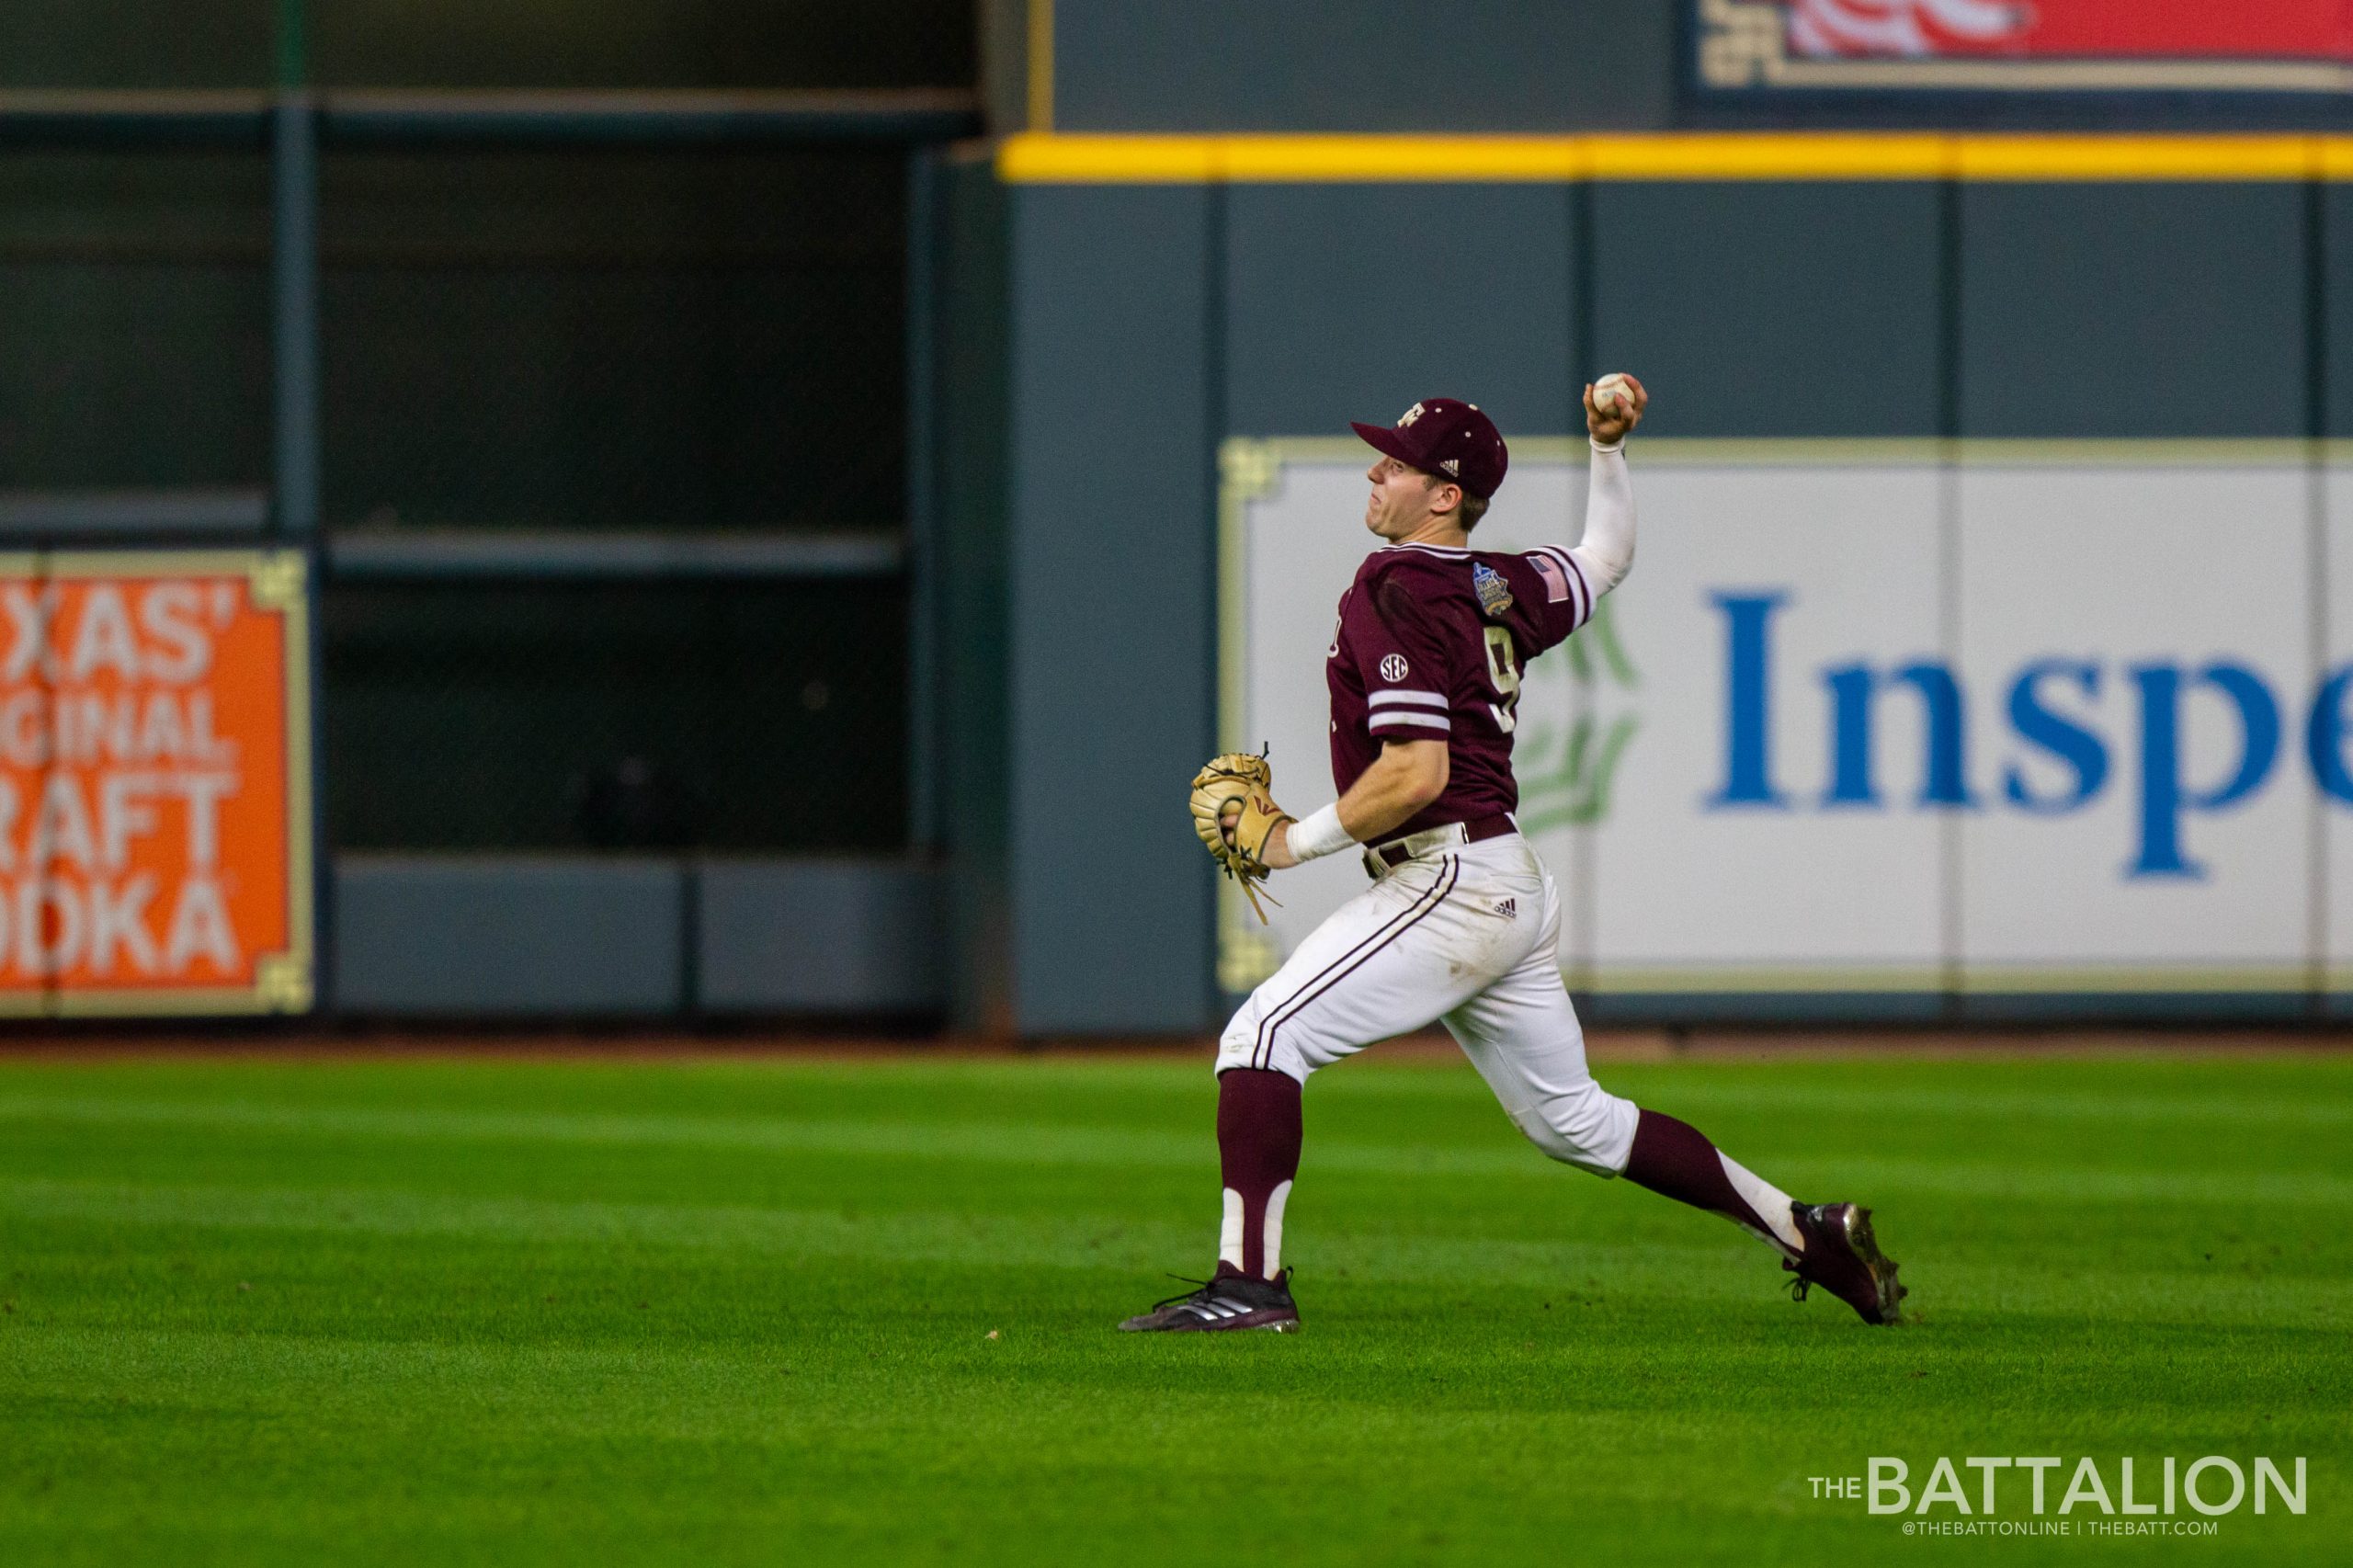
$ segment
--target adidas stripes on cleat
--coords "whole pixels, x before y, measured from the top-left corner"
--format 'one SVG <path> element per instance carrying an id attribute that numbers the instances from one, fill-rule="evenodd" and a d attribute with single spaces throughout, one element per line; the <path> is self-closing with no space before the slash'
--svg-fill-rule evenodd
<path id="1" fill-rule="evenodd" d="M 1122 1332 L 1210 1332 L 1257 1329 L 1284 1333 L 1296 1331 L 1300 1319 L 1288 1286 L 1290 1270 L 1285 1269 L 1272 1280 L 1252 1277 L 1222 1261 L 1213 1276 L 1192 1291 L 1157 1302 L 1151 1312 L 1127 1319 L 1120 1325 Z"/>

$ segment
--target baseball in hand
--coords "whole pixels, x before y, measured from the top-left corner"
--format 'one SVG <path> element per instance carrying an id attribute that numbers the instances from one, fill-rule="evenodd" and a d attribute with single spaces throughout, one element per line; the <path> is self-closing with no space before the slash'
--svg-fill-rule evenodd
<path id="1" fill-rule="evenodd" d="M 1622 373 L 1609 373 L 1594 384 L 1593 396 L 1596 408 L 1605 413 L 1631 409 L 1633 401 L 1627 376 Z"/>

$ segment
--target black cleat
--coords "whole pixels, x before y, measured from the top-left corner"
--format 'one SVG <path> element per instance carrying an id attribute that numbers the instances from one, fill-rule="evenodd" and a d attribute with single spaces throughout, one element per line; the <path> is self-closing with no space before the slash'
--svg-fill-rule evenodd
<path id="1" fill-rule="evenodd" d="M 1792 1203 L 1793 1219 L 1806 1244 L 1801 1256 L 1784 1261 L 1784 1267 L 1798 1277 L 1790 1282 L 1793 1300 L 1804 1301 L 1808 1285 L 1820 1285 L 1846 1301 L 1869 1324 L 1893 1324 L 1901 1321 L 1900 1302 L 1909 1290 L 1896 1280 L 1898 1265 L 1879 1251 L 1871 1230 L 1870 1210 L 1850 1203 L 1811 1205 Z"/>
<path id="2" fill-rule="evenodd" d="M 1261 1329 L 1280 1333 L 1295 1332 L 1300 1324 L 1297 1310 L 1288 1287 L 1290 1271 L 1287 1268 L 1272 1280 L 1252 1277 L 1222 1261 L 1212 1278 L 1191 1292 L 1157 1302 L 1150 1312 L 1127 1319 L 1120 1326 L 1122 1332 L 1203 1332 Z"/>

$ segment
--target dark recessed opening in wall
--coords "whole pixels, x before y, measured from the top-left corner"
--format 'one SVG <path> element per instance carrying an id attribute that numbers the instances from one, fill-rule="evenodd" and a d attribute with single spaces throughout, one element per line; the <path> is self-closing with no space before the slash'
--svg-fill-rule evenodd
<path id="1" fill-rule="evenodd" d="M 896 582 L 772 583 L 715 581 L 675 584 L 340 585 L 323 596 L 328 838 L 337 850 L 888 850 L 905 844 L 904 589 Z"/>
<path id="2" fill-rule="evenodd" d="M 614 88 L 826 88 L 970 87 L 977 78 L 977 30 L 972 0 L 567 0 L 561 6 L 486 5 L 471 0 L 313 0 L 313 49 L 315 78 L 328 86 Z"/>
<path id="3" fill-rule="evenodd" d="M 251 89 L 267 85 L 272 78 L 277 6 L 273 0 L 106 0 L 102 5 L 75 0 L 17 0 L 4 10 L 6 49 L 0 49 L 0 89 Z"/>
<path id="4" fill-rule="evenodd" d="M 267 165 L 256 151 L 0 152 L 0 490 L 47 491 L 257 487 L 267 483 L 270 456 L 269 227 Z"/>
<path id="5" fill-rule="evenodd" d="M 340 153 L 324 159 L 321 222 L 325 517 L 330 527 L 479 526 L 548 528 L 895 528 L 904 517 L 904 154 L 893 149 L 815 151 Z"/>
<path id="6" fill-rule="evenodd" d="M 578 0 L 554 5 L 482 4 L 479 0 L 307 0 L 302 8 L 309 81 L 327 87 L 586 89 L 967 87 L 977 79 L 977 29 L 971 0 Z M 279 0 L 29 0 L 6 6 L 6 48 L 0 51 L 0 87 L 262 89 L 276 80 Z"/>

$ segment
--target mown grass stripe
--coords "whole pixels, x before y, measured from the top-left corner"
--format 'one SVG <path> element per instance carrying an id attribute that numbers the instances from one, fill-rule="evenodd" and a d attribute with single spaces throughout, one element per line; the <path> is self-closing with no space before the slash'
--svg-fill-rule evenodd
<path id="1" fill-rule="evenodd" d="M 894 1121 L 309 1107 L 18 1096 L 0 1101 L 0 1122 L 171 1127 L 279 1134 L 287 1137 L 697 1149 L 796 1155 L 844 1155 L 983 1164 L 1188 1169 L 1213 1170 L 1214 1148 L 1207 1129 L 1187 1133 L 977 1122 L 913 1125 Z M 1861 1158 L 1825 1155 L 1781 1164 L 1784 1183 L 1993 1198 L 2061 1189 L 2076 1200 L 2109 1202 L 2285 1203 L 2337 1207 L 2353 1205 L 2353 1177 L 2321 1171 L 2183 1171 L 2162 1153 L 2143 1166 L 2008 1159 L 1976 1163 L 1931 1158 Z M 1555 1170 L 1543 1158 L 1518 1143 L 1471 1148 L 1418 1142 L 1383 1143 L 1319 1135 L 1309 1144 L 1309 1172 L 1395 1175 L 1527 1176 Z"/>
<path id="2" fill-rule="evenodd" d="M 945 1062 L 929 1084 L 895 1062 L 844 1078 L 830 1062 L 711 1067 L 697 1062 L 623 1071 L 609 1064 L 487 1064 L 476 1074 L 431 1062 L 383 1069 L 300 1063 L 282 1074 L 256 1074 L 239 1064 L 191 1075 L 183 1066 L 132 1074 L 117 1062 L 64 1070 L 0 1062 L 1 1110 L 53 1102 L 247 1104 L 257 1092 L 282 1108 L 371 1108 L 391 1100 L 438 1109 L 467 1110 L 446 1097 L 462 1092 L 469 1101 L 563 1098 L 565 1113 L 594 1114 L 606 1108 L 582 1101 L 584 1091 L 633 1085 L 625 1115 L 644 1111 L 650 1087 L 665 1099 L 726 1104 L 733 1118 L 790 1114 L 813 1103 L 864 1106 L 914 1124 L 953 1123 L 976 1095 L 1006 1098 L 1059 1119 L 1083 1105 L 1086 1113 L 1162 1118 L 1212 1101 L 1209 1074 L 1150 1061 L 1112 1067 L 1092 1062 L 1017 1071 L 978 1062 Z M 2215 1072 L 2212 1061 L 1893 1062 L 1703 1064 L 1600 1063 L 1596 1074 L 1613 1091 L 1697 1107 L 2126 1121 L 2172 1120 L 2353 1129 L 2353 1064 L 2316 1057 L 2253 1060 L 2237 1072 Z M 1462 1063 L 1373 1060 L 1323 1074 L 1313 1086 L 1318 1102 L 1339 1105 L 1398 1100 L 1470 1106 L 1490 1103 L 1484 1085 Z M 1070 1074 L 1087 1090 L 1083 1102 L 1040 1092 L 1041 1074 Z M 135 1083 L 145 1092 L 127 1098 L 112 1090 L 114 1083 Z M 892 1093 L 923 1084 L 923 1094 Z"/>
<path id="3" fill-rule="evenodd" d="M 397 1190 L 168 1186 L 131 1188 L 110 1183 L 23 1182 L 0 1185 L 0 1211 L 26 1220 L 233 1232 L 306 1233 L 353 1237 L 446 1237 L 545 1248 L 586 1243 L 615 1247 L 722 1251 L 779 1264 L 820 1258 L 898 1269 L 923 1264 L 1007 1269 L 1131 1270 L 1147 1282 L 1162 1268 L 1196 1260 L 1210 1248 L 1210 1226 L 1129 1221 L 1099 1214 L 1051 1214 L 1025 1219 L 931 1210 L 847 1216 L 837 1210 L 448 1197 Z M 1680 1241 L 1648 1229 L 1631 1241 L 1621 1227 L 1541 1242 L 1480 1237 L 1448 1240 L 1325 1223 L 1304 1244 L 1326 1290 L 1341 1279 L 1390 1283 L 1475 1278 L 1494 1287 L 1577 1289 L 1597 1297 L 1657 1294 L 1663 1278 L 1692 1300 L 1762 1299 L 1771 1291 L 1769 1258 L 1727 1229 L 1719 1239 Z M 1938 1294 L 1961 1312 L 2069 1303 L 2144 1322 L 2332 1323 L 2353 1327 L 2353 1300 L 2336 1280 L 2270 1272 L 2256 1278 L 2193 1268 L 2084 1271 L 2062 1245 L 2000 1268 L 1930 1266 Z"/>
<path id="4" fill-rule="evenodd" d="M 883 1156 L 953 1162 L 1210 1171 L 1215 1153 L 1206 1135 L 1022 1125 L 915 1125 L 719 1116 L 635 1116 L 301 1107 L 92 1099 L 14 1099 L 0 1103 L 0 1120 L 58 1120 L 83 1125 L 165 1125 L 344 1140 L 646 1146 L 800 1156 Z M 2353 1207 L 2353 1177 L 2311 1170 L 2179 1170 L 2165 1153 L 2137 1165 L 2008 1157 L 2002 1161 L 1829 1156 L 1779 1162 L 1777 1175 L 1794 1190 L 1886 1191 L 1999 1199 L 2062 1191 L 2085 1203 L 2289 1203 L 2326 1208 Z M 1315 1137 L 1308 1150 L 1308 1173 L 1342 1175 L 1475 1175 L 1528 1177 L 1559 1171 L 1522 1144 L 1431 1146 Z"/>
<path id="5" fill-rule="evenodd" d="M 1767 1083 L 1737 1085 L 1679 1085 L 1672 1094 L 1677 1103 L 1696 1108 L 1806 1112 L 1825 1116 L 1910 1115 L 1934 1119 L 1997 1118 L 2006 1121 L 2176 1122 L 2192 1124 L 2221 1122 L 2273 1128 L 2300 1127 L 2353 1130 L 2353 1103 L 2285 1097 L 2262 1099 L 2216 1096 L 2201 1086 L 2186 1086 L 2178 1097 L 2141 1093 L 2114 1094 L 2093 1091 L 1944 1090 Z"/>

